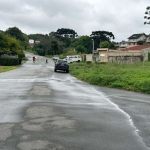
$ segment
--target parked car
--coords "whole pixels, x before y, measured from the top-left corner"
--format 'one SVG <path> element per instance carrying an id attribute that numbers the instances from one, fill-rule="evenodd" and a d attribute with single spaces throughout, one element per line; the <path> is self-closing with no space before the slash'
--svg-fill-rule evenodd
<path id="1" fill-rule="evenodd" d="M 70 58 L 69 58 L 65 57 L 67 58 L 62 59 L 68 63 L 68 64 L 73 62 L 74 61 Z"/>
<path id="2" fill-rule="evenodd" d="M 65 71 L 65 72 L 69 73 L 69 66 L 66 60 L 65 62 L 63 59 L 57 59 L 57 60 L 55 64 L 54 71 L 57 72 L 59 70 Z"/>
<path id="3" fill-rule="evenodd" d="M 60 58 L 56 55 L 54 55 L 53 58 L 53 60 L 56 60 Z"/>
<path id="4" fill-rule="evenodd" d="M 82 59 L 80 55 L 69 55 L 71 56 L 67 56 L 66 58 L 71 60 L 73 62 L 78 62 L 82 61 Z"/>

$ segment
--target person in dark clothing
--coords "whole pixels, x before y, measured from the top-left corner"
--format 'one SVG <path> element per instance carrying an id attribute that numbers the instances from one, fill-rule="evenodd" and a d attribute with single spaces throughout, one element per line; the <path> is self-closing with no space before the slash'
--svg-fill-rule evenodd
<path id="1" fill-rule="evenodd" d="M 32 58 L 33 59 L 33 63 L 34 63 L 36 59 L 34 55 Z"/>

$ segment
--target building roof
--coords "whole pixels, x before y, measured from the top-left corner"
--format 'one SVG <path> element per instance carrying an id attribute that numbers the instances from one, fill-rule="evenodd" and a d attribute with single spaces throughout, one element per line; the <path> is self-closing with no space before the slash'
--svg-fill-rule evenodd
<path id="1" fill-rule="evenodd" d="M 121 51 L 131 51 L 129 50 L 135 51 L 133 50 L 137 51 L 136 50 L 140 51 L 147 48 L 150 48 L 150 45 L 138 45 L 136 46 L 135 46 L 127 48 L 121 49 Z"/>
<path id="2" fill-rule="evenodd" d="M 141 37 L 143 35 L 148 36 L 144 33 L 139 33 L 141 34 L 134 34 L 127 39 L 137 39 Z"/>

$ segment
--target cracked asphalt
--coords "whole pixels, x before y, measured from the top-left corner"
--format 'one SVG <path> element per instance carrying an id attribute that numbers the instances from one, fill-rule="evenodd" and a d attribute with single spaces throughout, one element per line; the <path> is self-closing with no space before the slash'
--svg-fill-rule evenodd
<path id="1" fill-rule="evenodd" d="M 54 72 L 54 62 L 50 59 L 46 65 L 44 57 L 36 56 L 37 59 L 35 63 L 32 62 L 32 54 L 25 53 L 29 60 L 17 69 L 0 74 L 0 150 L 150 150 L 150 127 L 149 129 L 150 121 L 150 100 L 149 95 L 138 93 L 101 87 L 90 85 L 79 80 L 69 74 L 62 72 Z"/>

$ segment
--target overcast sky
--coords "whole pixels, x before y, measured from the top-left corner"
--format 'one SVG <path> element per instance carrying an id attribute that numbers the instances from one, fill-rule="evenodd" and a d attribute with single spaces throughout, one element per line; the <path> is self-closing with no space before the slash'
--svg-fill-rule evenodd
<path id="1" fill-rule="evenodd" d="M 114 41 L 119 42 L 123 40 L 127 40 L 127 38 L 133 34 L 141 33 L 150 34 L 150 25 L 144 25 L 144 14 L 147 6 L 150 6 L 150 0 L 0 0 L 0 30 L 4 31 L 10 27 L 14 27 L 15 26 L 19 28 L 23 33 L 30 34 L 40 33 L 43 34 L 48 34 L 53 31 L 57 31 L 58 28 L 67 28 L 72 29 L 76 31 L 78 35 L 86 35 L 90 36 L 93 31 L 100 31 L 98 30 L 108 31 L 113 33 L 115 37 Z"/>

